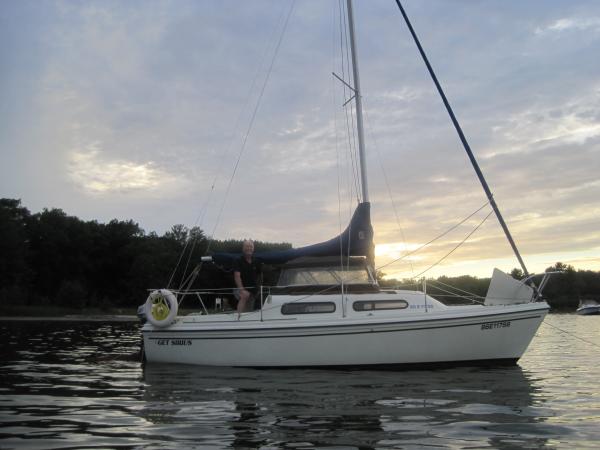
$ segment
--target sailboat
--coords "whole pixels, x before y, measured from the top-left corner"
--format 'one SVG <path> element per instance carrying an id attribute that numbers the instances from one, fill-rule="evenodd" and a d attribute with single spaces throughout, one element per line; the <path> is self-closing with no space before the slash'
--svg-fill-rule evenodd
<path id="1" fill-rule="evenodd" d="M 362 197 L 347 228 L 339 235 L 327 241 L 301 248 L 255 254 L 261 261 L 282 267 L 277 286 L 260 289 L 260 309 L 240 314 L 223 312 L 211 314 L 204 312 L 178 316 L 178 303 L 187 295 L 202 296 L 200 292 L 160 289 L 152 292 L 140 310 L 146 321 L 142 329 L 144 353 L 147 363 L 178 363 L 214 366 L 262 367 L 359 367 L 494 364 L 515 364 L 526 350 L 549 309 L 541 294 L 546 278 L 536 287 L 531 276 L 519 281 L 495 268 L 485 300 L 479 304 L 449 305 L 423 291 L 381 288 L 377 283 L 374 268 L 374 250 L 367 179 L 360 82 L 355 39 L 352 0 L 347 0 L 346 10 L 352 60 L 353 90 L 356 112 Z M 458 127 L 459 133 L 491 204 L 524 270 L 525 275 L 529 275 L 472 153 Z M 227 265 L 240 255 L 214 254 L 203 258 L 204 263 Z M 430 66 L 399 1 L 397 1 L 429 70 Z M 435 76 L 430 70 L 439 91 L 443 94 Z"/>

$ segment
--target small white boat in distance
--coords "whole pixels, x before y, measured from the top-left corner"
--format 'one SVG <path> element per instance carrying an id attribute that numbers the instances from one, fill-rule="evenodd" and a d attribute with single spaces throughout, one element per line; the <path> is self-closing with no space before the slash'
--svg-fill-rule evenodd
<path id="1" fill-rule="evenodd" d="M 580 300 L 579 306 L 576 311 L 577 314 L 584 315 L 596 315 L 600 314 L 600 303 L 596 300 Z"/>

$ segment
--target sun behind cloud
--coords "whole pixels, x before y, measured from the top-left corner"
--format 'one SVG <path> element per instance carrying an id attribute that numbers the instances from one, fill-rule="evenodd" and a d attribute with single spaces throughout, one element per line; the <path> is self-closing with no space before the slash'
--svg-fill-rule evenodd
<path id="1" fill-rule="evenodd" d="M 153 162 L 138 163 L 121 159 L 111 159 L 104 158 L 100 149 L 101 145 L 98 141 L 81 150 L 75 150 L 71 153 L 68 168 L 69 177 L 75 184 L 89 194 L 98 194 L 144 192 L 173 192 L 182 181 L 174 176 L 156 167 Z"/>

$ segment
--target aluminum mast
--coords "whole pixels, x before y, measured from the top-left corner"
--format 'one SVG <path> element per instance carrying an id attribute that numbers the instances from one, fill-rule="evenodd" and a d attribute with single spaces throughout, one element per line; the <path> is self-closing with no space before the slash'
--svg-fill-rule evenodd
<path id="1" fill-rule="evenodd" d="M 361 177 L 362 197 L 362 202 L 369 202 L 368 188 L 366 172 L 366 163 L 364 137 L 362 109 L 362 102 L 360 84 L 355 37 L 353 14 L 352 0 L 347 0 L 347 10 L 349 26 L 350 42 L 352 61 L 354 87 L 353 88 L 355 94 L 357 129 L 359 148 L 360 172 Z"/>

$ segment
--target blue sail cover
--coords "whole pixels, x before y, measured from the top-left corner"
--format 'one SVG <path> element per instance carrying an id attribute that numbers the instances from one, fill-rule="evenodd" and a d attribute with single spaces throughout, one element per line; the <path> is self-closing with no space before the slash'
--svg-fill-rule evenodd
<path id="1" fill-rule="evenodd" d="M 370 265 L 374 264 L 373 230 L 370 218 L 370 203 L 364 202 L 358 205 L 347 228 L 338 236 L 327 241 L 299 248 L 279 251 L 257 252 L 253 255 L 266 264 L 283 264 L 291 260 L 302 257 L 317 257 L 332 256 L 336 257 L 365 256 Z M 212 255 L 213 262 L 225 266 L 231 266 L 234 260 L 240 257 L 241 253 L 217 253 Z"/>

